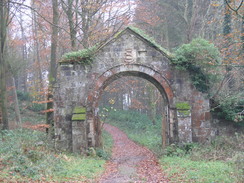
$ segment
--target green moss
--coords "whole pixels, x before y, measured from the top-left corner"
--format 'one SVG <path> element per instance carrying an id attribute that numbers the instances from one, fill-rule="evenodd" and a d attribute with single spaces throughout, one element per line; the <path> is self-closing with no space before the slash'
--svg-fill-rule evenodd
<path id="1" fill-rule="evenodd" d="M 188 102 L 178 102 L 180 103 L 176 103 L 176 107 L 179 113 L 180 112 L 181 114 L 188 115 L 190 114 L 190 112 L 191 107 Z"/>
<path id="2" fill-rule="evenodd" d="M 153 38 L 148 35 L 142 30 L 138 28 L 133 26 L 129 26 L 128 28 L 135 32 L 145 39 L 150 43 L 151 43 L 152 46 L 157 48 L 161 51 L 166 54 L 167 57 L 171 58 L 172 56 L 172 54 L 167 50 L 157 43 L 156 42 L 154 39 L 155 38 Z"/>
<path id="3" fill-rule="evenodd" d="M 86 108 L 85 107 L 77 106 L 74 108 L 72 119 L 72 121 L 77 121 L 86 120 Z"/>
<path id="4" fill-rule="evenodd" d="M 92 63 L 93 59 L 93 57 L 95 53 L 97 50 L 97 46 L 93 46 L 93 47 L 87 49 L 79 50 L 80 51 L 66 53 L 61 59 L 60 63 L 68 63 L 72 62 L 72 63 L 74 62 L 79 63 L 85 65 L 90 65 Z"/>
<path id="5" fill-rule="evenodd" d="M 73 114 L 79 114 L 84 113 L 82 114 L 86 113 L 86 109 L 87 108 L 78 106 L 74 108 Z"/>
<path id="6" fill-rule="evenodd" d="M 80 121 L 83 120 L 81 121 L 86 120 L 86 114 L 73 114 L 72 119 L 72 121 Z"/>

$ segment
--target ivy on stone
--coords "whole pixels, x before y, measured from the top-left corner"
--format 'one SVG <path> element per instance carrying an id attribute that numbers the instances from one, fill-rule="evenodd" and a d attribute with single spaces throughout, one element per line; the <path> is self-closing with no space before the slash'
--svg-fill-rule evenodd
<path id="1" fill-rule="evenodd" d="M 213 44 L 208 42 L 207 40 L 199 38 L 197 38 L 192 41 L 192 42 L 188 44 L 184 44 L 177 49 L 174 53 L 174 58 L 173 56 L 172 63 L 175 65 L 177 69 L 182 70 L 186 70 L 189 72 L 192 82 L 193 85 L 200 91 L 206 93 L 208 92 L 210 88 L 210 83 L 209 85 L 210 80 L 214 74 L 214 70 L 212 66 L 219 64 L 221 59 L 220 58 L 220 54 L 218 50 Z"/>

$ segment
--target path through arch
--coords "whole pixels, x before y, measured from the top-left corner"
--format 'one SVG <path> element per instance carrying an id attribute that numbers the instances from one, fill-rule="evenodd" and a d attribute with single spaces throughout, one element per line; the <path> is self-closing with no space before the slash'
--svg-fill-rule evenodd
<path id="1" fill-rule="evenodd" d="M 111 134 L 114 140 L 114 145 L 112 154 L 112 158 L 106 165 L 106 170 L 97 182 L 102 183 L 109 183 L 144 182 L 160 182 L 165 183 L 170 181 L 163 175 L 162 170 L 158 161 L 154 154 L 146 148 L 138 145 L 129 139 L 124 132 L 115 127 L 105 123 L 104 127 L 107 132 Z"/>

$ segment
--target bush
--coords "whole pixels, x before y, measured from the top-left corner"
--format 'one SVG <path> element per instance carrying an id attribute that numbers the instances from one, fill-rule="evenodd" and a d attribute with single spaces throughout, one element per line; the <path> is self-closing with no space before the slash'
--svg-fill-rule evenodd
<path id="1" fill-rule="evenodd" d="M 218 117 L 223 118 L 223 117 L 227 120 L 236 122 L 242 124 L 240 123 L 244 124 L 244 112 L 243 114 L 244 108 L 244 99 L 241 99 L 237 96 L 231 96 L 233 97 L 228 97 L 223 99 L 223 100 L 219 102 L 219 105 L 218 110 L 214 110 L 218 112 L 217 113 Z"/>
<path id="2" fill-rule="evenodd" d="M 28 107 L 28 109 L 33 111 L 36 112 L 40 112 L 44 110 L 45 110 L 45 104 L 31 103 Z"/>
<path id="3" fill-rule="evenodd" d="M 200 91 L 205 93 L 209 92 L 211 79 L 215 81 L 216 79 L 216 73 L 212 74 L 212 73 L 208 71 L 212 71 L 214 69 L 210 66 L 218 64 L 220 61 L 220 54 L 217 48 L 206 40 L 199 38 L 198 39 L 194 39 L 191 43 L 187 44 L 184 44 L 176 50 L 174 54 L 175 54 L 174 58 L 172 59 L 172 63 L 180 70 L 186 70 L 189 72 L 192 82 L 193 85 Z"/>
<path id="4" fill-rule="evenodd" d="M 30 94 L 27 92 L 25 92 L 17 90 L 17 96 L 20 101 L 30 101 L 31 99 Z"/>

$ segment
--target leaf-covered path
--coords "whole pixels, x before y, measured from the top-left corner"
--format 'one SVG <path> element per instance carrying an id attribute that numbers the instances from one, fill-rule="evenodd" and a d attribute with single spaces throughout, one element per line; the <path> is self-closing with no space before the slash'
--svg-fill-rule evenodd
<path id="1" fill-rule="evenodd" d="M 112 159 L 107 163 L 105 172 L 104 173 L 98 182 L 101 183 L 125 183 L 132 182 L 141 183 L 143 182 L 148 183 L 152 183 L 169 182 L 167 178 L 165 178 L 162 172 L 160 165 L 157 160 L 153 153 L 146 148 L 138 145 L 129 139 L 126 134 L 117 128 L 108 124 L 104 124 L 104 129 L 113 136 L 114 143 L 112 155 Z"/>

